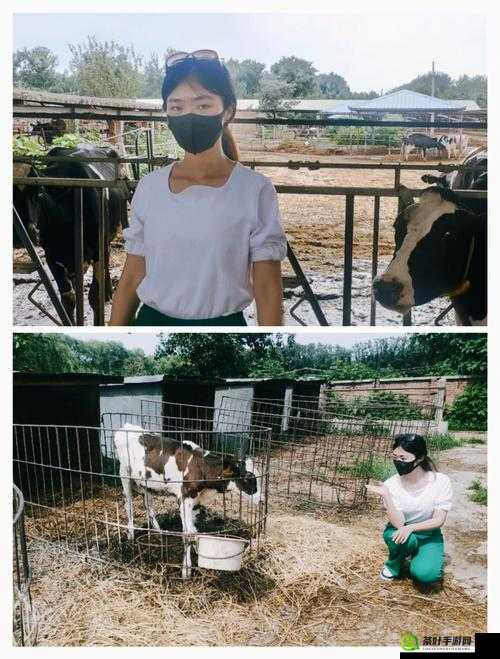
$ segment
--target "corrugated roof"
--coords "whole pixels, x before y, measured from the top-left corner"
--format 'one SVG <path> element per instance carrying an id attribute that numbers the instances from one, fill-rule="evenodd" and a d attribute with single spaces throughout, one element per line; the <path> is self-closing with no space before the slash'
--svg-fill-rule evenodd
<path id="1" fill-rule="evenodd" d="M 53 385 L 87 385 L 110 384 L 118 384 L 123 382 L 123 376 L 111 376 L 98 374 L 76 373 L 64 373 L 50 374 L 26 372 L 21 372 L 17 371 L 13 373 L 14 385 L 22 385 L 43 384 L 48 386 Z"/>
<path id="2" fill-rule="evenodd" d="M 365 101 L 363 105 L 355 104 L 350 104 L 349 107 L 358 111 L 371 112 L 388 112 L 415 111 L 436 111 L 449 110 L 456 111 L 465 109 L 465 105 L 454 104 L 451 102 L 407 89 L 403 89 L 369 100 Z"/>
<path id="3" fill-rule="evenodd" d="M 411 96 L 417 102 L 415 99 L 420 99 L 419 103 L 423 103 L 423 99 L 430 99 L 438 103 L 447 105 L 439 105 L 438 109 L 443 109 L 452 107 L 454 109 L 465 107 L 466 110 L 471 111 L 480 109 L 474 100 L 446 100 L 438 99 L 409 90 L 403 90 L 396 92 L 370 100 L 362 99 L 284 99 L 285 102 L 292 104 L 292 109 L 303 111 L 315 111 L 339 115 L 350 114 L 357 109 L 371 103 L 378 102 L 382 99 L 390 99 L 391 96 L 398 95 L 404 92 L 404 96 L 408 101 Z M 260 99 L 237 99 L 237 111 L 258 111 L 260 104 Z M 137 99 L 137 103 L 155 109 L 161 109 L 162 105 L 162 99 Z M 415 109 L 415 105 L 410 109 Z"/>

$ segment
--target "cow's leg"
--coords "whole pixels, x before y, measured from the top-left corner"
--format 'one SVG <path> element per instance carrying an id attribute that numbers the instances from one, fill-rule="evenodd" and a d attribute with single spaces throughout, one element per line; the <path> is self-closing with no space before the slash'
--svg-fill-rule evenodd
<path id="1" fill-rule="evenodd" d="M 65 266 L 50 257 L 46 255 L 46 259 L 49 269 L 53 276 L 60 294 L 61 302 L 68 316 L 73 323 L 75 323 L 76 294 L 69 274 Z"/>
<path id="2" fill-rule="evenodd" d="M 94 325 L 99 325 L 99 285 L 97 275 L 98 262 L 93 260 L 92 265 L 92 281 L 89 290 L 88 297 L 89 303 L 93 311 Z"/>
<path id="3" fill-rule="evenodd" d="M 144 487 L 143 493 L 145 510 L 150 523 L 153 529 L 160 530 L 160 526 L 157 520 L 156 515 L 153 509 L 152 503 L 153 499 L 152 494 Z"/>
<path id="4" fill-rule="evenodd" d="M 179 499 L 180 513 L 182 524 L 184 534 L 196 533 L 197 530 L 194 524 L 193 510 L 196 503 L 196 498 L 190 497 L 185 497 L 181 496 Z M 192 540 L 185 535 L 183 540 L 184 548 L 184 554 L 182 572 L 182 578 L 187 579 L 191 577 L 192 560 L 191 555 L 191 550 Z"/>
<path id="5" fill-rule="evenodd" d="M 130 477 L 130 469 L 128 469 L 126 475 L 121 475 L 121 480 L 124 493 L 125 501 L 125 509 L 127 516 L 127 531 L 128 539 L 132 541 L 134 538 L 133 506 L 132 501 L 132 481 Z"/>
<path id="6" fill-rule="evenodd" d="M 110 243 L 107 241 L 104 248 L 105 252 L 105 299 L 108 303 L 112 299 L 113 291 L 112 282 L 110 272 Z"/>

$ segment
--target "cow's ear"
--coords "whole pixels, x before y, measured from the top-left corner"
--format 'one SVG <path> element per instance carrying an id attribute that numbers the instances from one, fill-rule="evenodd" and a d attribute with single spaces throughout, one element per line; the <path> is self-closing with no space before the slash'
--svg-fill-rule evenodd
<path id="1" fill-rule="evenodd" d="M 398 189 L 398 194 L 400 209 L 402 210 L 410 205 L 414 204 L 414 200 L 410 190 L 403 185 L 400 185 Z"/>

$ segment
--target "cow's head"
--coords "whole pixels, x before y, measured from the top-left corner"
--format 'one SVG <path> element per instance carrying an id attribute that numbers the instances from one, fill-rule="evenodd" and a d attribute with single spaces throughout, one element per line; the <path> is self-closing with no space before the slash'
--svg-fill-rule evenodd
<path id="1" fill-rule="evenodd" d="M 385 307 L 403 314 L 409 311 L 413 306 L 423 304 L 441 296 L 458 292 L 464 284 L 464 274 L 471 244 L 471 223 L 474 218 L 466 211 L 459 209 L 456 204 L 445 198 L 445 192 L 437 188 L 430 188 L 421 194 L 419 203 L 413 203 L 407 197 L 403 202 L 404 209 L 398 216 L 394 224 L 395 232 L 395 250 L 393 258 L 385 272 L 373 281 L 373 293 L 376 300 Z M 401 193 L 408 195 L 408 191 L 403 188 Z"/>
<path id="2" fill-rule="evenodd" d="M 231 480 L 228 490 L 239 492 L 252 502 L 259 502 L 262 488 L 262 477 L 258 469 L 251 458 L 246 458 L 246 460 L 240 463 L 238 467 L 237 474 L 235 473 Z"/>

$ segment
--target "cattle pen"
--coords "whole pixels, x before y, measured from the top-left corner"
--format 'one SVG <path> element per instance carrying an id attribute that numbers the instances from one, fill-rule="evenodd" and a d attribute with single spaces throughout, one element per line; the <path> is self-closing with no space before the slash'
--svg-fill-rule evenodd
<path id="1" fill-rule="evenodd" d="M 405 408 L 392 404 L 392 417 L 382 402 L 342 396 L 340 391 L 325 400 L 298 394 L 293 399 L 244 399 L 226 395 L 213 407 L 142 399 L 140 413 L 103 413 L 99 427 L 16 424 L 14 428 L 14 477 L 25 495 L 27 548 L 34 575 L 31 587 L 35 604 L 40 603 L 39 643 L 51 645 L 305 645 L 350 644 L 353 631 L 367 616 L 379 618 L 401 608 L 370 580 L 383 557 L 373 525 L 376 509 L 363 490 L 368 478 L 385 476 L 393 435 L 402 432 L 421 432 L 431 439 L 442 431 L 432 399 L 420 400 Z M 197 535 L 239 540 L 245 547 L 240 570 L 233 572 L 199 568 L 199 544 L 193 542 L 193 579 L 180 579 L 187 549 L 181 510 L 165 497 L 155 494 L 152 501 L 135 493 L 131 500 L 134 516 L 132 540 L 114 439 L 117 432 L 127 424 L 158 437 L 176 438 L 230 458 L 237 464 L 251 457 L 253 470 L 262 484 L 257 505 L 251 505 L 235 490 L 210 495 L 196 516 Z M 408 584 L 402 584 L 398 595 L 405 598 L 414 630 L 429 629 L 430 620 L 444 630 L 450 627 L 463 634 L 482 626 L 473 622 L 481 609 L 450 580 L 443 595 L 432 597 L 413 592 Z M 151 637 L 151 619 L 159 613 L 171 622 Z M 149 506 L 154 507 L 160 529 L 152 526 Z M 439 436 L 432 445 L 433 456 L 439 458 Z M 381 628 L 380 639 L 389 632 Z"/>
<path id="2" fill-rule="evenodd" d="M 315 322 L 322 326 L 332 324 L 332 319 L 325 313 L 322 303 L 334 299 L 341 300 L 341 311 L 337 323 L 344 325 L 353 325 L 352 293 L 353 289 L 353 263 L 356 234 L 363 222 L 363 231 L 370 233 L 370 256 L 366 265 L 369 282 L 377 275 L 380 267 L 379 257 L 382 201 L 399 200 L 402 175 L 409 172 L 430 171 L 447 172 L 460 169 L 460 165 L 411 163 L 394 163 L 324 162 L 309 160 L 291 160 L 285 161 L 254 158 L 243 159 L 241 163 L 253 169 L 306 170 L 312 173 L 322 170 L 350 170 L 356 172 L 376 172 L 394 174 L 391 187 L 322 185 L 297 185 L 275 184 L 277 193 L 288 197 L 303 196 L 341 200 L 344 209 L 339 238 L 342 245 L 342 258 L 333 264 L 333 270 L 339 274 L 339 287 L 334 290 L 316 291 L 311 283 L 311 276 L 305 273 L 302 258 L 294 244 L 293 233 L 288 243 L 288 259 L 292 271 L 297 300 L 291 305 L 290 315 L 297 324 L 306 324 L 296 311 L 305 300 L 309 303 Z M 79 265 L 75 273 L 76 325 L 84 325 L 84 277 L 82 240 L 85 224 L 82 199 L 85 187 L 100 189 L 101 197 L 109 188 L 134 191 L 141 166 L 150 171 L 155 167 L 166 165 L 177 158 L 156 155 L 154 140 L 149 136 L 146 155 L 137 155 L 110 160 L 115 164 L 115 176 L 109 179 L 78 180 L 67 178 L 46 179 L 42 176 L 14 176 L 14 186 L 60 186 L 74 190 L 74 238 L 75 262 Z M 486 121 L 442 121 L 431 124 L 425 121 L 379 121 L 372 119 L 320 119 L 255 117 L 234 119 L 234 123 L 277 126 L 362 127 L 400 127 L 405 129 L 422 128 L 429 130 L 463 129 L 481 131 L 486 129 Z M 58 106 L 14 105 L 14 116 L 20 118 L 34 118 L 94 119 L 99 121 L 162 122 L 166 119 L 161 112 L 124 108 L 103 107 L 100 111 L 64 104 Z M 71 324 L 58 301 L 58 295 L 31 240 L 22 226 L 22 219 L 16 210 L 14 216 L 15 227 L 56 310 L 57 319 L 52 315 L 51 321 L 64 325 Z M 98 266 L 100 308 L 94 323 L 104 325 L 104 266 L 100 256 Z M 103 217 L 100 218 L 98 254 L 104 255 L 107 240 Z M 362 201 L 372 200 L 367 222 L 357 218 L 357 208 Z M 367 320 L 370 325 L 377 325 L 377 303 L 370 299 Z M 126 180 L 118 175 L 120 166 L 131 166 L 132 177 Z M 26 164 L 43 162 L 44 158 L 17 157 L 15 161 Z M 486 191 L 459 191 L 465 197 L 486 197 Z M 316 237 L 310 232 L 304 245 L 314 244 Z M 411 188 L 410 193 L 417 197 L 422 193 L 423 188 Z M 400 322 L 412 324 L 411 314 L 406 314 Z M 46 162 L 58 162 L 61 158 L 47 157 Z M 106 206 L 103 200 L 101 210 Z M 30 300 L 34 299 L 31 291 Z"/>

